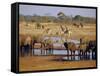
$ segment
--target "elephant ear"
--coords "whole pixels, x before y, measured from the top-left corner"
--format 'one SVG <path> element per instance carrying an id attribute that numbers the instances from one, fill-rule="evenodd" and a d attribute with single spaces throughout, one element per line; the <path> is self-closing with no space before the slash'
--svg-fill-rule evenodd
<path id="1" fill-rule="evenodd" d="M 72 42 L 68 44 L 68 48 L 73 51 L 77 49 L 76 45 L 74 45 L 76 44 Z"/>
<path id="2" fill-rule="evenodd" d="M 31 44 L 32 38 L 29 36 L 27 36 L 25 40 L 25 44 Z"/>
<path id="3" fill-rule="evenodd" d="M 85 52 L 87 45 L 85 44 L 80 44 L 79 46 L 79 50 L 84 50 Z"/>
<path id="4" fill-rule="evenodd" d="M 19 38 L 19 45 L 24 45 L 26 37 L 26 35 L 20 35 Z"/>

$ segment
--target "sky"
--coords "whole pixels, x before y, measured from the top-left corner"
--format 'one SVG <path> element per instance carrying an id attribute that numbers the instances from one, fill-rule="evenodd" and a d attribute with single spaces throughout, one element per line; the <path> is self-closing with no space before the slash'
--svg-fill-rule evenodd
<path id="1" fill-rule="evenodd" d="M 34 14 L 42 16 L 46 15 L 51 16 L 57 16 L 58 12 L 63 12 L 65 15 L 70 16 L 72 15 L 74 18 L 75 15 L 79 15 L 87 17 L 91 17 L 96 18 L 96 9 L 83 8 L 79 8 L 67 7 L 62 7 L 48 6 L 41 6 L 37 5 L 39 6 L 35 5 L 19 5 L 19 13 L 22 15 L 32 15 L 33 17 Z"/>

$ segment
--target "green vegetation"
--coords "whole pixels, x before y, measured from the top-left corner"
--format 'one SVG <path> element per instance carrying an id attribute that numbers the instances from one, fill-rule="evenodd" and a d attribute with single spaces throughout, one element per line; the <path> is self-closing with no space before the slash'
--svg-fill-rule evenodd
<path id="1" fill-rule="evenodd" d="M 41 27 L 40 23 L 37 23 L 36 26 L 37 29 L 40 29 Z"/>
<path id="2" fill-rule="evenodd" d="M 64 23 L 68 23 L 77 22 L 92 23 L 95 23 L 96 21 L 96 19 L 95 18 L 87 17 L 86 17 L 79 15 L 73 16 L 75 17 L 65 15 L 63 12 L 58 12 L 57 17 L 53 16 L 47 16 L 49 15 L 41 16 L 37 15 L 29 16 L 20 15 L 19 19 L 20 21 L 31 22 L 44 23 L 52 22 L 57 23 L 62 23 L 60 22 Z M 38 23 L 37 26 L 39 25 Z"/>
<path id="3" fill-rule="evenodd" d="M 93 18 L 87 17 L 79 16 L 81 15 L 77 15 L 72 19 L 75 21 L 87 23 L 95 23 L 97 21 Z"/>

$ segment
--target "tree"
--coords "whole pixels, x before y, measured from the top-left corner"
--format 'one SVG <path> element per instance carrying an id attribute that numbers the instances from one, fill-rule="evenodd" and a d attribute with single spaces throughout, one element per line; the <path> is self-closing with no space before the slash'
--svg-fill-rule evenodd
<path id="1" fill-rule="evenodd" d="M 66 16 L 63 12 L 59 12 L 57 15 L 60 20 L 67 18 L 66 17 Z"/>
<path id="2" fill-rule="evenodd" d="M 25 21 L 25 16 L 21 15 L 19 17 L 20 22 L 21 21 Z"/>
<path id="3" fill-rule="evenodd" d="M 82 21 L 83 19 L 83 17 L 79 15 L 76 15 L 74 18 L 74 20 L 78 21 Z"/>
<path id="4" fill-rule="evenodd" d="M 40 23 L 37 23 L 36 25 L 37 29 L 40 29 L 41 27 Z"/>
<path id="5" fill-rule="evenodd" d="M 70 17 L 65 15 L 63 12 L 59 12 L 57 15 L 58 17 L 58 21 L 66 23 L 67 21 L 67 23 L 70 22 Z"/>

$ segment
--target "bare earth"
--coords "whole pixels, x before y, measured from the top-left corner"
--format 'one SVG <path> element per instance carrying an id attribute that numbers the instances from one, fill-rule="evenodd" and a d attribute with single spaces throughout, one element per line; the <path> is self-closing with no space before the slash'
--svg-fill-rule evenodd
<path id="1" fill-rule="evenodd" d="M 74 61 L 62 61 L 58 60 L 60 61 L 53 60 L 58 58 L 62 56 L 34 56 L 30 57 L 32 56 L 28 56 L 26 57 L 21 57 L 19 58 L 19 62 L 20 66 L 19 64 L 19 70 L 22 71 L 36 71 L 40 70 L 38 71 L 43 70 L 51 70 L 60 69 L 64 69 L 79 68 L 83 68 L 92 67 L 96 67 L 96 61 L 94 60 L 88 60 Z"/>

